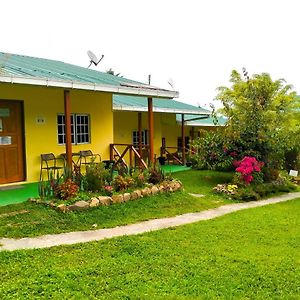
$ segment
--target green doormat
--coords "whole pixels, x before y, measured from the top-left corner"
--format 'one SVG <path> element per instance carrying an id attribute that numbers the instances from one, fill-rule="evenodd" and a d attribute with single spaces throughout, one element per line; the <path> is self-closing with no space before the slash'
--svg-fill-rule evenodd
<path id="1" fill-rule="evenodd" d="M 179 165 L 162 165 L 161 168 L 165 173 L 170 173 L 170 172 L 172 173 L 182 171 L 186 171 L 191 169 L 190 167 Z"/>

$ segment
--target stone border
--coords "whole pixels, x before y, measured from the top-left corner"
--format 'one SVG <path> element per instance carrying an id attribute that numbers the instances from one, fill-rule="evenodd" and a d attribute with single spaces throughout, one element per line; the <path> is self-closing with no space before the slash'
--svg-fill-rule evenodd
<path id="1" fill-rule="evenodd" d="M 154 185 L 135 190 L 130 193 L 116 194 L 111 197 L 107 196 L 100 196 L 94 197 L 86 201 L 82 200 L 78 201 L 73 204 L 69 205 L 63 204 L 57 204 L 52 201 L 44 201 L 40 199 L 30 198 L 29 201 L 33 203 L 42 204 L 46 205 L 61 212 L 80 211 L 100 206 L 109 206 L 113 204 L 126 202 L 136 200 L 145 197 L 154 195 L 160 193 L 167 193 L 176 191 L 182 189 L 182 182 L 175 180 L 171 181 L 167 181 L 163 182 L 158 185 Z"/>

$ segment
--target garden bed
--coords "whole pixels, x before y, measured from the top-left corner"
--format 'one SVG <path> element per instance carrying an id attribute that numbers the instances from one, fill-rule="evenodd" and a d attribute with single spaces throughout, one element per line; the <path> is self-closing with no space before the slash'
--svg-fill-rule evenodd
<path id="1" fill-rule="evenodd" d="M 100 206 L 108 206 L 113 204 L 126 202 L 139 199 L 139 198 L 151 196 L 160 193 L 168 193 L 176 191 L 182 189 L 182 183 L 177 180 L 172 180 L 170 181 L 164 181 L 159 184 L 155 185 L 149 185 L 141 189 L 137 189 L 131 192 L 128 191 L 123 193 L 115 194 L 111 196 L 102 196 L 104 195 L 94 196 L 88 200 L 80 200 L 74 203 L 70 204 L 65 203 L 61 203 L 61 201 L 53 200 L 47 200 L 32 198 L 29 199 L 30 202 L 38 204 L 42 204 L 62 212 L 78 211 L 93 208 Z"/>

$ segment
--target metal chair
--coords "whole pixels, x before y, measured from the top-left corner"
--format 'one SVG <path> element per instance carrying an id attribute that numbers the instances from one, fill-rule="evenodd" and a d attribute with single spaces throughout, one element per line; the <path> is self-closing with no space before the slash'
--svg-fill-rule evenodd
<path id="1" fill-rule="evenodd" d="M 43 171 L 46 171 L 48 180 L 50 180 L 50 173 L 55 179 L 58 174 L 59 174 L 59 170 L 61 170 L 65 167 L 58 165 L 58 161 L 62 159 L 58 158 L 57 159 L 53 153 L 52 153 L 45 153 L 47 154 L 42 154 L 40 155 L 41 159 L 40 179 L 40 182 L 43 178 Z"/>
<path id="2" fill-rule="evenodd" d="M 81 150 L 83 151 L 79 151 L 79 157 L 80 155 L 79 161 L 80 169 L 82 165 L 85 165 L 86 168 L 90 165 L 94 163 L 101 162 L 101 158 L 100 154 L 92 154 L 94 153 L 90 150 Z"/>

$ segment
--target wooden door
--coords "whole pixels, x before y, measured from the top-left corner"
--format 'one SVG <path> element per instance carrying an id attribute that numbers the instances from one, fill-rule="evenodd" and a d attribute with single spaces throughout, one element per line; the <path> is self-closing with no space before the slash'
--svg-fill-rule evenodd
<path id="1" fill-rule="evenodd" d="M 12 101 L 0 100 L 0 184 L 22 181 L 25 180 L 24 167 L 24 160 L 23 137 L 23 117 L 22 102 L 18 101 Z"/>

